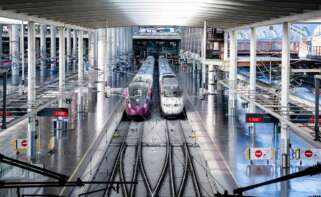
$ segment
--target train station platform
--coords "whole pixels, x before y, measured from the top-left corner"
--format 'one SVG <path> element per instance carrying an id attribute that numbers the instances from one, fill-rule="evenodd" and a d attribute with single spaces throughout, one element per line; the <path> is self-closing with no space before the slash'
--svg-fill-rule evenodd
<path id="1" fill-rule="evenodd" d="M 269 180 L 283 175 L 287 173 L 293 173 L 305 167 L 315 164 L 317 160 L 296 160 L 292 154 L 291 159 L 291 166 L 288 172 L 282 172 L 281 167 L 281 151 L 279 148 L 280 133 L 274 130 L 275 125 L 271 123 L 257 124 L 254 126 L 256 131 L 254 135 L 250 132 L 249 127 L 245 120 L 246 109 L 242 106 L 242 102 L 238 101 L 236 114 L 233 116 L 228 116 L 228 98 L 223 94 L 209 95 L 202 101 L 199 93 L 201 73 L 193 73 L 182 69 L 180 75 L 180 80 L 185 92 L 186 100 L 185 104 L 188 118 L 191 125 L 196 132 L 198 142 L 202 148 L 203 154 L 208 161 L 212 174 L 219 180 L 221 184 L 226 186 L 241 187 Z M 309 189 L 309 195 L 318 195 L 321 191 L 319 186 L 321 182 L 320 175 L 315 176 L 299 178 L 250 190 L 246 195 L 265 196 L 305 196 L 307 186 Z M 246 154 L 246 150 L 250 147 L 271 148 L 275 149 L 275 158 L 271 160 L 257 161 L 248 161 Z M 296 133 L 292 131 L 290 133 L 291 151 L 294 155 L 295 148 L 318 148 L 313 144 L 309 143 Z"/>
<path id="2" fill-rule="evenodd" d="M 122 96 L 116 95 L 112 95 L 107 99 L 104 92 L 97 92 L 97 89 L 88 88 L 86 82 L 84 85 L 76 86 L 68 92 L 71 98 L 71 103 L 65 106 L 69 109 L 68 125 L 66 130 L 55 130 L 53 122 L 55 119 L 51 117 L 38 117 L 39 142 L 37 145 L 37 158 L 30 163 L 66 175 L 72 180 L 84 175 L 84 172 L 89 165 L 94 165 L 95 155 L 100 155 L 96 152 L 101 148 L 99 141 L 108 132 L 110 127 L 117 126 L 117 115 L 121 117 L 123 110 Z M 27 118 L 24 119 L 4 130 L 0 135 L 0 153 L 10 157 L 29 162 L 25 152 L 16 155 L 15 147 L 12 144 L 15 139 L 19 139 L 26 138 L 27 132 Z M 14 167 L 3 164 L 1 167 L 1 180 L 37 181 L 44 180 L 48 181 L 48 178 L 33 175 L 25 170 L 18 169 Z M 115 74 L 110 83 L 115 87 L 124 87 L 128 80 L 126 75 Z M 36 194 L 47 193 L 58 195 L 62 189 L 39 189 L 26 191 Z M 58 107 L 58 100 L 54 99 L 46 107 Z M 0 196 L 14 194 L 16 190 L 8 190 L 6 194 L 0 192 Z"/>

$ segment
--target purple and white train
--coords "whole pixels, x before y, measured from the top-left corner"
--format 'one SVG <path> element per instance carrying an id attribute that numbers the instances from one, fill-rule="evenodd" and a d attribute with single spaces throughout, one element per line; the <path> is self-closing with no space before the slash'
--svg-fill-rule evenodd
<path id="1" fill-rule="evenodd" d="M 126 99 L 126 104 L 125 111 L 126 115 L 130 118 L 137 117 L 143 117 L 145 118 L 151 115 L 151 103 L 152 95 L 153 79 L 155 59 L 150 55 L 143 63 L 135 76 L 132 81 L 129 85 L 125 90 L 124 94 Z"/>

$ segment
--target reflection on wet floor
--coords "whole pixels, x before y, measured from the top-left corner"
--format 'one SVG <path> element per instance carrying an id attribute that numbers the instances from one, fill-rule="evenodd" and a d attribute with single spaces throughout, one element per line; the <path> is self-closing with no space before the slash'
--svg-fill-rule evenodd
<path id="1" fill-rule="evenodd" d="M 103 92 L 97 92 L 96 88 L 90 89 L 86 87 L 80 87 L 71 96 L 72 103 L 61 106 L 57 102 L 48 107 L 68 107 L 69 111 L 68 130 L 54 130 L 53 119 L 46 117 L 39 117 L 38 120 L 39 142 L 37 150 L 37 158 L 35 163 L 45 167 L 47 169 L 70 176 L 92 143 L 102 130 L 107 120 L 113 118 L 110 117 L 111 111 L 116 109 L 114 108 L 119 105 L 121 99 L 116 95 L 106 99 Z M 23 160 L 27 159 L 24 153 L 16 156 L 16 152 L 12 148 L 11 143 L 13 139 L 25 138 L 27 134 L 27 121 L 22 121 L 22 122 L 12 127 L 9 132 L 3 133 L 0 139 L 0 152 L 5 155 Z M 125 87 L 130 77 L 125 72 L 112 80 L 114 87 Z M 28 180 L 33 178 L 29 176 L 20 177 L 15 170 L 11 177 Z M 43 189 L 45 193 L 58 193 L 58 189 Z M 38 176 L 35 180 L 39 180 Z M 54 148 L 50 147 L 48 146 L 54 146 Z"/>
<path id="2" fill-rule="evenodd" d="M 245 115 L 246 111 L 238 101 L 238 105 L 237 115 L 234 117 L 227 115 L 227 98 L 223 95 L 208 96 L 206 100 L 201 101 L 198 92 L 200 86 L 199 82 L 200 72 L 180 72 L 181 83 L 193 102 L 195 110 L 198 110 L 208 129 L 208 132 L 212 139 L 217 145 L 221 151 L 235 178 L 238 186 L 244 186 L 268 180 L 282 175 L 280 167 L 280 150 L 278 149 L 279 141 L 279 133 L 274 133 L 274 124 L 256 124 L 256 134 L 254 139 L 249 131 L 248 126 L 245 122 Z M 266 186 L 256 189 L 251 190 L 246 194 L 258 196 L 296 196 L 321 195 L 321 177 L 319 176 L 298 178 L 290 181 Z M 256 147 L 276 147 L 276 160 L 268 163 L 266 161 L 256 162 L 252 165 L 245 157 L 245 149 L 253 144 L 252 138 Z M 290 137 L 292 148 L 297 147 L 305 148 L 306 147 L 312 147 L 291 131 Z M 292 160 L 291 165 L 290 172 L 296 172 L 298 169 L 299 162 Z M 310 165 L 314 162 L 306 161 L 302 165 Z"/>

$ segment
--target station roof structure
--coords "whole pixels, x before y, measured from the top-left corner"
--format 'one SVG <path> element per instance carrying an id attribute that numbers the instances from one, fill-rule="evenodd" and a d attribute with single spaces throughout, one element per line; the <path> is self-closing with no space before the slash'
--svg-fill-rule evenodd
<path id="1" fill-rule="evenodd" d="M 32 17 L 37 21 L 45 20 L 64 24 L 68 24 L 91 29 L 96 28 L 137 25 L 163 25 L 194 26 L 199 27 L 203 25 L 203 21 L 207 20 L 209 25 L 218 27 L 223 29 L 227 29 L 252 24 L 259 24 L 264 21 L 278 20 L 282 23 L 282 18 L 315 11 L 319 10 L 321 2 L 318 0 L 284 0 L 280 1 L 276 0 L 0 0 L 0 17 L 6 17 L 10 16 L 19 19 Z M 306 16 L 311 18 L 321 16 L 319 11 Z"/>

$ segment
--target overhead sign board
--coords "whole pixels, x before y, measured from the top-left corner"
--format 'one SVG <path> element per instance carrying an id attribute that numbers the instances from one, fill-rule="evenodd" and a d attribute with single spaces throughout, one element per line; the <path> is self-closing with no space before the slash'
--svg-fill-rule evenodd
<path id="1" fill-rule="evenodd" d="M 296 123 L 307 124 L 311 123 L 309 124 L 314 124 L 315 122 L 315 116 L 311 114 L 312 115 L 307 114 L 305 115 L 291 115 L 290 118 L 291 122 Z M 321 116 L 319 116 L 319 122 L 321 125 Z"/>
<path id="2" fill-rule="evenodd" d="M 265 113 L 247 113 L 246 116 L 246 122 L 249 123 L 273 123 L 277 121 L 277 119 L 270 115 Z"/>
<path id="3" fill-rule="evenodd" d="M 275 158 L 275 152 L 274 148 L 259 148 L 256 147 L 252 148 L 247 148 L 245 152 L 246 158 L 248 160 L 274 160 Z"/>
<path id="4" fill-rule="evenodd" d="M 68 108 L 45 108 L 41 110 L 37 113 L 37 116 L 46 117 L 68 117 L 69 113 Z"/>
<path id="5" fill-rule="evenodd" d="M 294 150 L 294 158 L 298 160 L 303 159 L 319 161 L 321 161 L 321 149 L 314 148 L 308 149 L 310 148 L 304 149 L 300 149 L 298 148 Z"/>
<path id="6" fill-rule="evenodd" d="M 1 107 L 0 109 L 0 117 L 4 116 L 5 115 L 6 117 L 13 116 L 22 116 L 26 114 L 27 114 L 27 109 L 25 108 L 7 108 L 5 113 Z"/>

